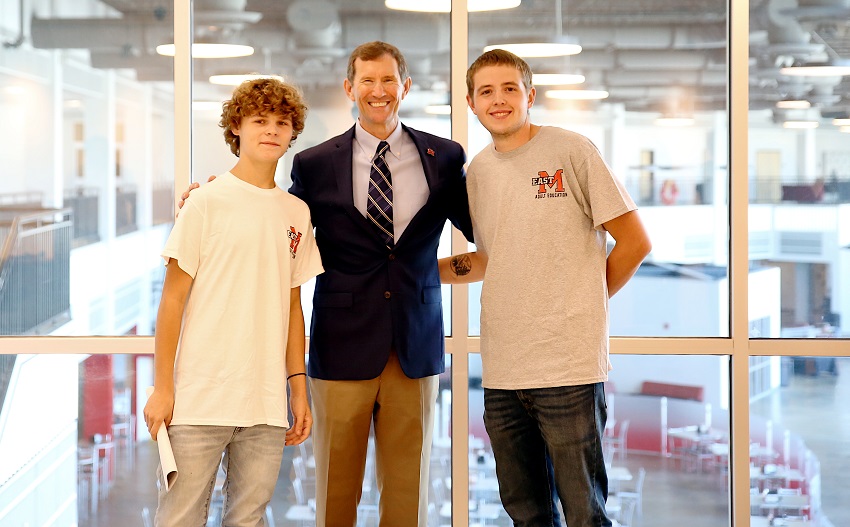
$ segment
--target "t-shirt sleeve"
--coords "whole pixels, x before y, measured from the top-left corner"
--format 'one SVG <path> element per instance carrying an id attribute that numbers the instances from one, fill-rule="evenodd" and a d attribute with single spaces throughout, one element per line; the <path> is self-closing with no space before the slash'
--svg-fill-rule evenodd
<path id="1" fill-rule="evenodd" d="M 305 220 L 302 224 L 303 231 L 292 232 L 293 227 L 290 227 L 292 243 L 290 248 L 293 259 L 290 269 L 291 273 L 290 279 L 292 288 L 300 286 L 324 271 L 315 238 L 312 223 L 308 213 Z"/>
<path id="2" fill-rule="evenodd" d="M 187 201 L 177 218 L 161 254 L 166 264 L 173 258 L 177 260 L 180 268 L 194 279 L 199 268 L 201 251 L 201 240 L 203 229 L 203 214 L 196 201 Z"/>
<path id="3" fill-rule="evenodd" d="M 592 145 L 593 151 L 587 158 L 582 169 L 587 173 L 587 197 L 589 201 L 591 216 L 595 229 L 602 229 L 602 224 L 618 217 L 637 208 L 622 182 L 616 177 L 595 148 Z"/>

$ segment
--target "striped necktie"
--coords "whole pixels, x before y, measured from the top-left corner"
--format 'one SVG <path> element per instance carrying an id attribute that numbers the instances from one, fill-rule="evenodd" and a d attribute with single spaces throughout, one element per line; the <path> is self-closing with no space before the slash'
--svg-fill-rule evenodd
<path id="1" fill-rule="evenodd" d="M 394 244 L 393 215 L 392 209 L 393 203 L 393 193 L 391 173 L 384 157 L 389 147 L 387 141 L 380 141 L 370 171 L 370 178 L 367 201 L 367 216 L 378 230 L 388 249 L 392 249 Z"/>

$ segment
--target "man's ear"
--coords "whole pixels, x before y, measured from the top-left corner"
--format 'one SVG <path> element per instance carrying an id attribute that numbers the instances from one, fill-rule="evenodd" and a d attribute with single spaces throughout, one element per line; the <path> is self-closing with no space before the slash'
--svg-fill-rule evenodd
<path id="1" fill-rule="evenodd" d="M 529 90 L 528 103 L 528 109 L 532 108 L 536 98 L 536 89 L 537 88 L 533 87 Z"/>
<path id="2" fill-rule="evenodd" d="M 408 77 L 404 82 L 402 86 L 403 90 L 401 96 L 402 101 L 405 98 L 412 86 L 412 78 Z"/>
<path id="3" fill-rule="evenodd" d="M 354 101 L 355 99 L 353 92 L 353 87 L 350 81 L 346 78 L 344 81 L 344 85 L 343 86 L 347 96 L 350 100 Z"/>
<path id="4" fill-rule="evenodd" d="M 469 108 L 471 109 L 473 113 L 475 113 L 474 98 L 469 95 L 467 95 L 466 98 Z"/>

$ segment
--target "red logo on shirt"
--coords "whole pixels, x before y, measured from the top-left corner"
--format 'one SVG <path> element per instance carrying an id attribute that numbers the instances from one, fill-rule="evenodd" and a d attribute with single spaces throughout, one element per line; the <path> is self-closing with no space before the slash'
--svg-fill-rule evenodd
<path id="1" fill-rule="evenodd" d="M 286 233 L 290 239 L 290 249 L 291 257 L 294 259 L 296 256 L 297 249 L 301 239 L 302 233 L 296 231 L 294 227 L 290 226 L 290 230 Z"/>
<path id="2" fill-rule="evenodd" d="M 539 186 L 538 193 L 542 194 L 547 192 L 547 185 L 550 190 L 554 187 L 553 192 L 560 193 L 565 192 L 563 182 L 563 169 L 558 169 L 553 176 L 549 176 L 548 171 L 542 171 L 538 172 L 538 177 L 532 179 L 532 186 Z"/>

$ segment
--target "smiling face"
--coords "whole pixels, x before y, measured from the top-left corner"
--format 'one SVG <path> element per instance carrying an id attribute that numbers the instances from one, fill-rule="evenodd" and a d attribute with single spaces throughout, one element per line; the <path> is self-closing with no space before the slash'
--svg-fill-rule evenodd
<path id="1" fill-rule="evenodd" d="M 535 99 L 536 92 L 533 86 L 530 90 L 525 86 L 521 73 L 517 68 L 507 65 L 492 65 L 483 67 L 474 73 L 472 94 L 467 96 L 468 104 L 481 123 L 490 133 L 498 147 L 498 143 L 509 139 L 531 126 L 528 112 Z"/>
<path id="2" fill-rule="evenodd" d="M 347 95 L 358 107 L 360 124 L 367 131 L 379 139 L 386 139 L 398 124 L 399 105 L 410 89 L 411 81 L 409 77 L 404 81 L 401 80 L 396 60 L 390 54 L 385 54 L 374 60 L 364 60 L 357 58 L 354 62 L 354 73 L 353 80 L 345 79 L 344 86 Z"/>
<path id="3" fill-rule="evenodd" d="M 233 127 L 232 131 L 239 139 L 240 159 L 248 159 L 258 162 L 276 163 L 286 152 L 293 138 L 293 127 L 291 119 L 286 117 L 281 113 L 261 113 L 250 116 L 243 117 L 238 127 Z"/>

